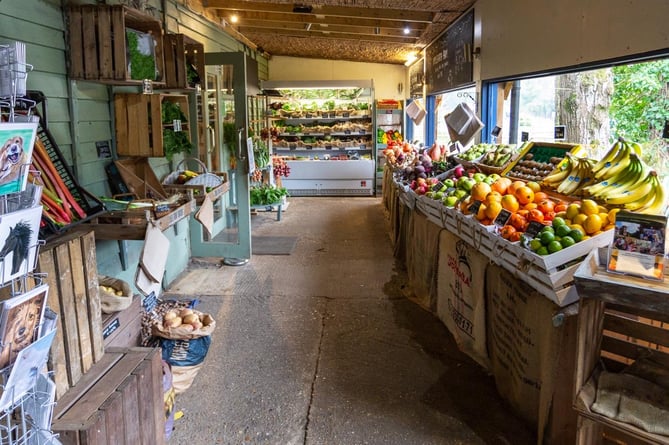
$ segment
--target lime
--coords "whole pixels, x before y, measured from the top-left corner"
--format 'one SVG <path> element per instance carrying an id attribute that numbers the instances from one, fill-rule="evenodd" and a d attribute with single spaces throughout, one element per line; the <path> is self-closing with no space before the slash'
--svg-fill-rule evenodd
<path id="1" fill-rule="evenodd" d="M 542 243 L 540 239 L 535 239 L 537 238 L 533 239 L 532 239 L 529 244 L 530 249 L 534 252 L 538 251 L 538 249 L 542 247 Z"/>
<path id="2" fill-rule="evenodd" d="M 555 216 L 552 222 L 552 226 L 555 228 L 566 225 L 566 222 L 564 218 L 559 216 Z"/>
<path id="3" fill-rule="evenodd" d="M 575 244 L 576 242 L 572 237 L 568 236 L 564 236 L 560 241 L 562 248 L 566 248 L 571 246 Z"/>
<path id="4" fill-rule="evenodd" d="M 547 246 L 547 245 L 555 240 L 555 236 L 552 232 L 548 231 L 545 231 L 540 233 L 539 238 L 542 244 L 542 245 Z"/>
<path id="5" fill-rule="evenodd" d="M 550 225 L 546 225 L 541 229 L 540 233 L 549 232 L 554 234 L 555 233 L 555 229 Z"/>
<path id="6" fill-rule="evenodd" d="M 553 253 L 560 251 L 563 248 L 559 241 L 553 241 L 549 243 L 547 247 L 548 252 Z"/>
<path id="7" fill-rule="evenodd" d="M 575 243 L 580 242 L 583 238 L 583 234 L 580 230 L 576 229 L 572 229 L 567 236 L 573 239 Z"/>
<path id="8" fill-rule="evenodd" d="M 565 224 L 561 225 L 558 225 L 555 230 L 555 234 L 558 236 L 562 237 L 566 236 L 570 233 L 572 229 L 571 229 Z"/>
<path id="9" fill-rule="evenodd" d="M 535 253 L 539 255 L 548 255 L 549 253 L 549 252 L 546 246 L 542 246 L 542 247 L 538 249 Z"/>

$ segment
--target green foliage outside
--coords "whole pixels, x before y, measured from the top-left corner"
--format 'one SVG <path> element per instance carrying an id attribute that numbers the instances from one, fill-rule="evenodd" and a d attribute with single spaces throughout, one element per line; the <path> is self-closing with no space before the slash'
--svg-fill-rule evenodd
<path id="1" fill-rule="evenodd" d="M 650 62 L 613 67 L 614 81 L 614 91 L 609 114 L 611 118 L 612 135 L 639 142 L 644 149 L 644 161 L 653 166 L 665 177 L 669 172 L 669 156 L 667 152 L 668 142 L 662 138 L 662 133 L 665 123 L 669 118 L 669 58 Z"/>

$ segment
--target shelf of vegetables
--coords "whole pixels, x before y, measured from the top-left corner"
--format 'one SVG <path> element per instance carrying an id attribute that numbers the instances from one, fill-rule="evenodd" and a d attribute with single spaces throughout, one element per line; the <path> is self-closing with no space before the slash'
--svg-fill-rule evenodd
<path id="1" fill-rule="evenodd" d="M 268 112 L 272 123 L 270 130 L 273 154 L 281 158 L 292 174 L 282 180 L 282 184 L 292 196 L 350 195 L 373 195 L 375 163 L 375 137 L 372 112 L 372 87 L 353 87 L 311 88 L 305 83 L 302 88 L 282 88 L 280 84 L 275 86 L 283 96 L 270 104 Z"/>
<path id="2" fill-rule="evenodd" d="M 467 152 L 449 157 L 435 146 L 421 150 L 406 142 L 389 145 L 384 153 L 388 167 L 385 174 L 392 174 L 400 203 L 423 213 L 431 222 L 452 232 L 489 257 L 490 261 L 503 267 L 562 307 L 578 299 L 573 283 L 574 271 L 593 248 L 608 246 L 612 239 L 616 213 L 621 209 L 647 213 L 664 214 L 666 207 L 665 191 L 654 170 L 641 161 L 640 147 L 636 144 L 620 140 L 615 142 L 603 159 L 597 161 L 579 157 L 581 150 L 579 145 L 558 146 L 550 143 L 531 143 L 520 148 L 504 168 L 504 174 L 482 172 L 476 165 L 488 152 L 501 150 L 499 146 L 472 147 L 473 157 L 466 167 L 459 162 L 460 158 L 467 158 Z M 518 162 L 528 161 L 535 157 L 537 165 L 525 164 L 532 172 L 517 169 Z M 519 179 L 519 175 L 531 175 L 531 180 Z M 569 189 L 569 195 L 560 191 Z"/>

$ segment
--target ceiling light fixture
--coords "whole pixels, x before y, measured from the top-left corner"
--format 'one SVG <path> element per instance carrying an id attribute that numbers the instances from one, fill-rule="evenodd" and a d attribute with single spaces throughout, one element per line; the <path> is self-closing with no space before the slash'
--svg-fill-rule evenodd
<path id="1" fill-rule="evenodd" d="M 237 23 L 239 19 L 237 15 L 235 14 L 234 14 L 230 16 L 230 22 L 234 24 L 235 23 Z"/>
<path id="2" fill-rule="evenodd" d="M 404 35 L 405 34 L 408 34 L 412 31 L 411 30 L 408 26 L 405 26 L 403 30 Z"/>
<path id="3" fill-rule="evenodd" d="M 417 55 L 413 53 L 412 53 L 407 56 L 407 59 L 405 63 L 405 66 L 409 66 L 414 62 L 417 60 Z"/>

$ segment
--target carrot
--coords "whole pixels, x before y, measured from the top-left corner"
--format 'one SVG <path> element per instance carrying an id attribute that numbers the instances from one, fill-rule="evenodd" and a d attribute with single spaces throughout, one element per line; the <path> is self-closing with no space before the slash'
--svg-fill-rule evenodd
<path id="1" fill-rule="evenodd" d="M 34 151 L 38 152 L 41 158 L 45 160 L 44 164 L 47 169 L 50 170 L 53 177 L 52 180 L 59 190 L 60 189 L 66 198 L 64 201 L 68 201 L 69 204 L 79 216 L 80 218 L 84 218 L 87 216 L 85 211 L 80 206 L 71 194 L 69 190 L 62 180 L 52 163 L 43 143 L 39 138 L 36 138 Z"/>
<path id="2" fill-rule="evenodd" d="M 57 194 L 62 203 L 62 207 L 70 220 L 74 219 L 74 215 L 70 206 L 61 188 L 55 185 L 55 180 L 53 176 L 53 172 L 46 165 L 50 164 L 50 160 L 46 162 L 39 153 L 35 152 L 33 156 L 33 162 L 41 171 L 45 184 L 49 183 L 49 189 Z M 35 146 L 37 146 L 36 142 Z"/>

